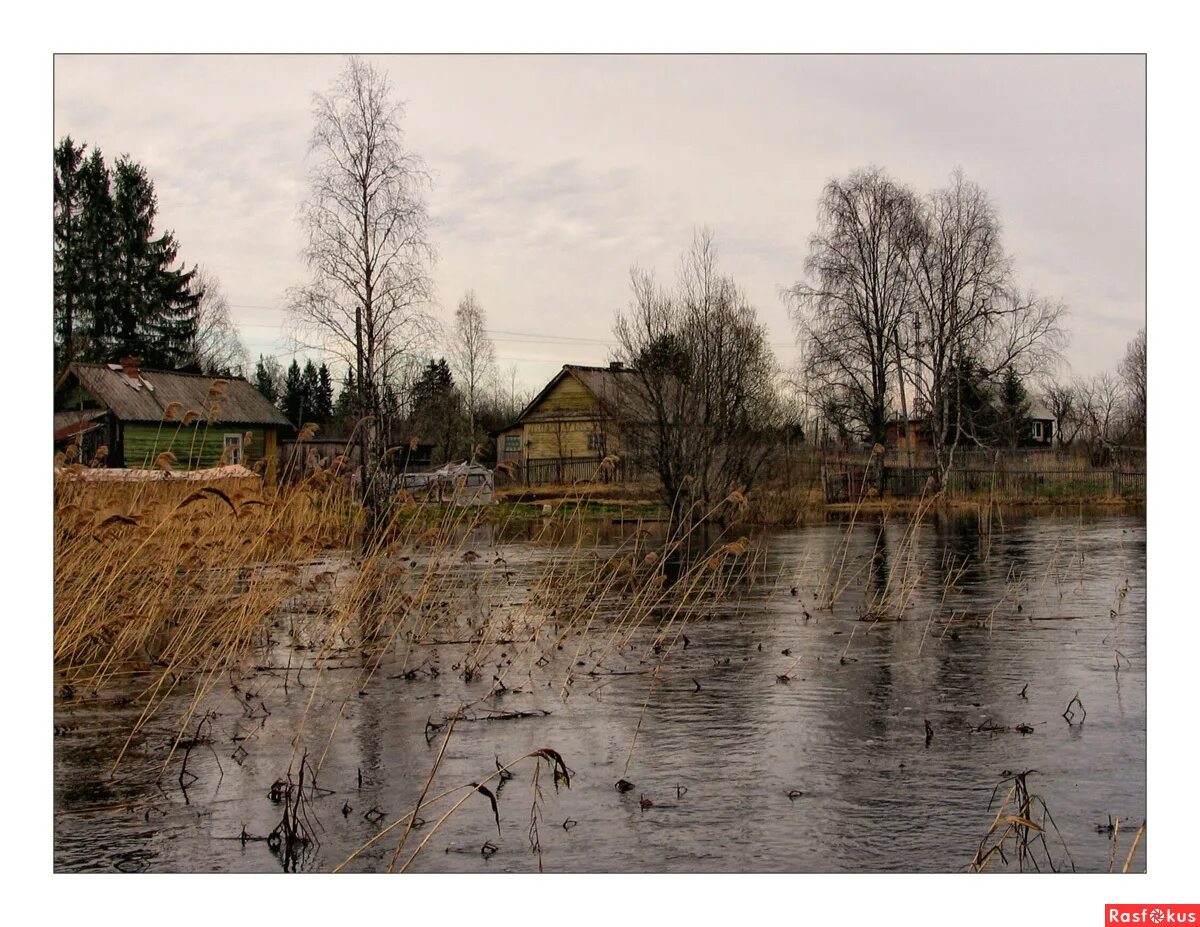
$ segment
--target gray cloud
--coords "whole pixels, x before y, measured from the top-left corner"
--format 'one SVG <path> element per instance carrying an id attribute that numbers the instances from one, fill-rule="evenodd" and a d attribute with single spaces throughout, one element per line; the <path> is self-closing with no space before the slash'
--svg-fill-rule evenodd
<path id="1" fill-rule="evenodd" d="M 716 230 L 725 263 L 759 308 L 785 360 L 792 334 L 778 291 L 799 277 L 821 187 L 828 178 L 874 162 L 921 191 L 942 184 L 956 166 L 986 187 L 996 201 L 1023 283 L 1070 305 L 1075 336 L 1068 356 L 1075 373 L 1088 374 L 1113 366 L 1144 318 L 1145 62 L 1135 56 L 758 56 L 406 56 L 381 58 L 407 108 L 406 141 L 427 160 L 434 183 L 428 197 L 440 257 L 436 277 L 441 305 L 451 308 L 467 288 L 475 288 L 496 330 L 545 332 L 590 340 L 555 347 L 512 340 L 499 343 L 499 355 L 516 361 L 530 385 L 565 361 L 603 361 L 614 309 L 625 305 L 629 265 L 651 266 L 669 277 L 695 225 L 707 224 Z M 55 130 L 145 162 L 158 187 L 162 225 L 176 230 L 186 261 L 204 263 L 220 277 L 253 352 L 288 351 L 282 332 L 282 292 L 303 277 L 296 209 L 304 194 L 311 94 L 327 87 L 342 63 L 332 56 L 61 56 L 56 59 Z"/>

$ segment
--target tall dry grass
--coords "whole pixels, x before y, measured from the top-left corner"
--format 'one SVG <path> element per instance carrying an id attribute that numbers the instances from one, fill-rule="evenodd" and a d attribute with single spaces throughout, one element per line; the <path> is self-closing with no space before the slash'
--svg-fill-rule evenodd
<path id="1" fill-rule="evenodd" d="M 614 551 L 602 542 L 580 506 L 560 504 L 538 523 L 533 543 L 550 554 L 527 577 L 515 604 L 510 569 L 498 549 L 483 550 L 480 529 L 493 515 L 487 508 L 430 506 L 399 494 L 370 526 L 349 479 L 334 464 L 274 492 L 255 479 L 207 485 L 177 481 L 94 483 L 60 472 L 55 489 L 54 666 L 63 691 L 98 693 L 116 685 L 142 707 L 130 738 L 169 704 L 181 732 L 204 713 L 206 700 L 223 694 L 257 649 L 267 650 L 281 627 L 294 643 L 301 640 L 313 696 L 331 685 L 323 668 L 333 659 L 354 653 L 362 668 L 342 689 L 344 704 L 373 681 L 385 656 L 399 661 L 403 671 L 418 662 L 420 645 L 449 639 L 469 644 L 461 671 L 467 680 L 479 674 L 498 641 L 510 642 L 510 659 L 473 706 L 505 688 L 509 679 L 537 670 L 574 636 L 595 655 L 593 664 L 626 646 L 635 632 L 652 622 L 655 657 L 666 658 L 688 622 L 711 612 L 713 602 L 752 573 L 755 552 L 747 541 L 704 531 L 722 513 L 744 509 L 745 499 L 724 500 L 666 539 L 649 540 L 649 531 L 631 531 Z M 565 698 L 578 680 L 572 668 L 553 681 Z M 303 740 L 306 718 L 300 718 L 296 742 Z M 318 772 L 325 752 L 316 749 Z"/>

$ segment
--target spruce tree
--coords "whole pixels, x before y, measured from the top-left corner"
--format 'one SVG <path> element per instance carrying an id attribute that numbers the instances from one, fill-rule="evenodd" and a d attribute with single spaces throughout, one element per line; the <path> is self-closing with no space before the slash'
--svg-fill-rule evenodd
<path id="1" fill-rule="evenodd" d="M 461 417 L 461 402 L 449 367 L 444 358 L 428 363 L 410 390 L 413 423 L 420 433 L 439 447 L 441 460 L 449 460 L 454 450 L 456 434 L 459 430 Z"/>
<path id="2" fill-rule="evenodd" d="M 113 362 L 125 355 L 141 356 L 145 366 L 176 369 L 187 365 L 196 334 L 198 306 L 204 291 L 193 282 L 195 271 L 177 267 L 179 246 L 172 233 L 156 234 L 157 198 L 145 168 L 127 157 L 120 158 L 111 172 L 100 152 L 65 136 L 54 149 L 54 337 L 56 366 L 61 368 L 74 359 Z"/>
<path id="3" fill-rule="evenodd" d="M 74 360 L 79 339 L 76 329 L 83 329 L 80 304 L 82 275 L 84 207 L 85 202 L 81 185 L 80 170 L 84 162 L 84 146 L 77 146 L 68 135 L 55 149 L 54 164 L 54 305 L 55 311 L 54 342 L 55 371 L 60 371 Z"/>
<path id="4" fill-rule="evenodd" d="M 304 423 L 301 419 L 303 411 L 303 392 L 301 368 L 294 358 L 286 373 L 283 388 L 283 393 L 280 405 L 284 415 L 299 429 Z"/>
<path id="5" fill-rule="evenodd" d="M 178 257 L 178 245 L 171 231 L 155 237 L 154 221 L 157 213 L 157 200 L 153 184 L 142 165 L 122 156 L 116 163 L 113 198 L 119 259 L 116 285 L 117 309 L 116 353 L 141 355 L 146 366 L 176 369 L 187 363 L 190 346 L 195 339 L 197 306 L 202 295 L 191 286 L 195 270 L 173 269 Z"/>
<path id="6" fill-rule="evenodd" d="M 318 380 L 317 393 L 314 405 L 318 422 L 326 423 L 332 420 L 334 411 L 334 397 L 333 386 L 330 372 L 326 364 L 322 363 L 318 369 Z"/>
<path id="7" fill-rule="evenodd" d="M 81 246 L 77 283 L 79 295 L 78 307 L 83 330 L 78 358 L 83 360 L 104 361 L 118 360 L 111 353 L 113 334 L 116 328 L 115 295 L 113 285 L 117 255 L 114 227 L 114 209 L 111 191 L 111 176 L 100 150 L 95 148 L 79 168 L 79 183 L 83 209 L 80 228 Z"/>
<path id="8" fill-rule="evenodd" d="M 1032 442 L 1032 428 L 1031 405 L 1027 391 L 1021 379 L 1014 369 L 1009 367 L 1005 371 L 1000 387 L 996 429 L 996 443 L 1011 448 L 1027 445 Z"/>
<path id="9" fill-rule="evenodd" d="M 335 420 L 343 424 L 349 423 L 358 413 L 357 391 L 354 376 L 353 369 L 349 368 L 344 379 L 333 410 Z"/>
<path id="10" fill-rule="evenodd" d="M 319 388 L 319 377 L 316 366 L 311 359 L 305 362 L 300 382 L 301 396 L 301 413 L 305 422 L 320 422 L 319 413 L 317 406 L 317 399 Z"/>
<path id="11" fill-rule="evenodd" d="M 280 397 L 280 385 L 278 377 L 278 366 L 273 360 L 267 361 L 261 353 L 255 369 L 254 384 L 257 390 L 272 404 L 277 404 Z"/>

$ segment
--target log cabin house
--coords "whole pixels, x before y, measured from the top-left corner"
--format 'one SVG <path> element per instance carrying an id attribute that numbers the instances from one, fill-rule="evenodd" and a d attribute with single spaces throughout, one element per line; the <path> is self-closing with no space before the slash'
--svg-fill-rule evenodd
<path id="1" fill-rule="evenodd" d="M 279 435 L 293 432 L 290 421 L 243 377 L 226 377 L 219 396 L 209 395 L 215 376 L 140 369 L 140 358 L 123 358 L 120 364 L 72 363 L 55 388 L 54 441 L 56 451 L 78 440 L 81 462 L 90 462 L 100 447 L 108 449 L 102 465 L 112 468 L 150 468 L 160 453 L 170 450 L 175 456 L 174 469 L 198 469 L 216 466 L 222 461 L 252 468 L 261 460 L 267 469 L 276 462 Z M 175 402 L 173 419 L 164 420 L 168 408 Z M 185 426 L 181 422 L 190 411 L 195 419 Z"/>

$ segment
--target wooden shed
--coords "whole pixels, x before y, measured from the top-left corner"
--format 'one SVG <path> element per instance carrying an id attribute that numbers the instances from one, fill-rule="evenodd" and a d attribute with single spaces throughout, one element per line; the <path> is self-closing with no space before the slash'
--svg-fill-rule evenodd
<path id="1" fill-rule="evenodd" d="M 72 363 L 55 389 L 55 446 L 57 451 L 83 431 L 87 437 L 81 456 L 85 464 L 101 445 L 107 449 L 104 466 L 119 468 L 150 468 L 165 450 L 175 455 L 174 469 L 200 469 L 224 463 L 252 467 L 260 461 L 275 465 L 279 437 L 294 430 L 288 419 L 243 377 L 221 378 L 203 375 L 141 369 L 139 358 L 124 358 L 120 364 Z"/>

